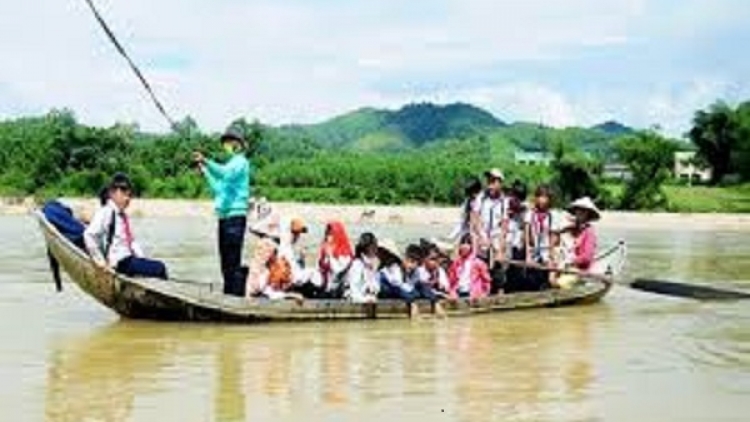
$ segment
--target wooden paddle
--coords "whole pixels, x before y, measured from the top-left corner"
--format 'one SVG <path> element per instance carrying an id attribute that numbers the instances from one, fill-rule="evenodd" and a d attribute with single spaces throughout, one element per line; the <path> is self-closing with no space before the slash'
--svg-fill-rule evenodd
<path id="1" fill-rule="evenodd" d="M 253 228 L 248 228 L 248 232 L 262 239 L 266 238 L 270 239 L 279 245 L 280 241 L 280 236 L 271 235 L 271 234 L 259 231 Z"/>
<path id="2" fill-rule="evenodd" d="M 735 300 L 750 299 L 750 293 L 732 290 L 674 282 L 672 281 L 639 278 L 628 284 L 631 288 L 652 293 L 667 295 L 705 301 L 712 300 L 720 301 L 723 300 Z"/>

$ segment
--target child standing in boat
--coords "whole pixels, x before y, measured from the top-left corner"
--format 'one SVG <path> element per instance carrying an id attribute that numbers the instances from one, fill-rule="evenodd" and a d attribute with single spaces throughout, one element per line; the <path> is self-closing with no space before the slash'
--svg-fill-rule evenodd
<path id="1" fill-rule="evenodd" d="M 459 223 L 452 233 L 449 235 L 449 239 L 459 241 L 466 233 L 471 234 L 472 238 L 473 246 L 475 250 L 479 247 L 479 241 L 482 235 L 480 212 L 479 208 L 480 202 L 480 198 L 482 191 L 482 183 L 477 177 L 473 177 L 467 181 L 464 189 L 465 199 L 461 209 L 461 218 Z"/>
<path id="2" fill-rule="evenodd" d="M 560 218 L 553 211 L 552 192 L 549 186 L 541 185 L 535 190 L 534 206 L 527 215 L 526 226 L 526 251 L 525 262 L 540 265 L 546 267 L 555 267 L 553 251 L 559 244 Z M 552 274 L 546 271 L 527 269 L 527 290 L 539 290 L 550 287 Z"/>

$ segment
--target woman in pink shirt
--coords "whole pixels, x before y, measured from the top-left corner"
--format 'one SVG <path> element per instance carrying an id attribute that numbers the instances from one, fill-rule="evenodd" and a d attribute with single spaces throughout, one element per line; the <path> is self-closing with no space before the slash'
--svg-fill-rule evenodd
<path id="1" fill-rule="evenodd" d="M 567 210 L 574 216 L 573 225 L 563 230 L 572 236 L 573 241 L 567 254 L 565 261 L 567 267 L 583 272 L 589 271 L 595 260 L 595 256 L 597 247 L 597 238 L 595 230 L 592 223 L 600 219 L 600 211 L 589 197 L 584 197 L 573 202 Z M 578 281 L 578 277 L 573 274 L 566 274 L 558 277 L 555 284 L 561 288 L 569 288 Z"/>

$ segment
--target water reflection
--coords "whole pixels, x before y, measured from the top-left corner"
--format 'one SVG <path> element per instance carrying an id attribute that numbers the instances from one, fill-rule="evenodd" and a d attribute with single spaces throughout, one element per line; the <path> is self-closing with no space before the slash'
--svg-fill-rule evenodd
<path id="1" fill-rule="evenodd" d="M 263 327 L 195 327 L 117 323 L 85 337 L 63 340 L 54 349 L 47 380 L 46 415 L 49 421 L 107 420 L 112 421 L 134 420 L 136 414 L 165 419 L 169 414 L 166 397 L 179 397 L 181 420 L 244 420 L 285 416 L 303 417 L 314 411 L 324 416 L 345 411 L 360 415 L 366 420 L 411 416 L 467 420 L 486 419 L 488 415 L 503 415 L 505 419 L 516 417 L 551 418 L 561 406 L 584 419 L 593 417 L 589 394 L 596 377 L 595 360 L 589 349 L 596 326 L 609 316 L 608 308 L 605 304 L 572 312 L 568 310 L 549 310 L 440 322 L 349 324 Z M 193 389 L 207 393 L 186 401 L 185 392 Z M 406 399 L 412 404 L 409 408 L 387 405 Z M 164 405 L 164 409 L 145 406 L 152 400 Z"/>
<path id="2" fill-rule="evenodd" d="M 126 421 L 132 411 L 135 396 L 149 392 L 150 386 L 149 379 L 164 365 L 168 355 L 159 345 L 159 338 L 154 335 L 134 330 L 124 324 L 116 324 L 97 331 L 92 335 L 65 341 L 55 349 L 49 361 L 46 402 L 46 417 L 48 421 L 76 421 L 89 420 Z"/>

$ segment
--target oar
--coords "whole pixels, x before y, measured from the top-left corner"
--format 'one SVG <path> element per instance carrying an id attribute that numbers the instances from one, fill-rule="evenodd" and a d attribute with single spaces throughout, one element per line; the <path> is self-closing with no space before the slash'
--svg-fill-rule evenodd
<path id="1" fill-rule="evenodd" d="M 650 279 L 639 278 L 628 284 L 632 288 L 639 290 L 654 293 L 699 300 L 735 300 L 750 299 L 750 293 L 718 288 L 681 283 L 671 281 Z"/>
<path id="2" fill-rule="evenodd" d="M 280 236 L 271 235 L 271 234 L 260 231 L 253 228 L 248 228 L 248 232 L 262 239 L 266 238 L 270 239 L 278 244 L 280 243 Z"/>

